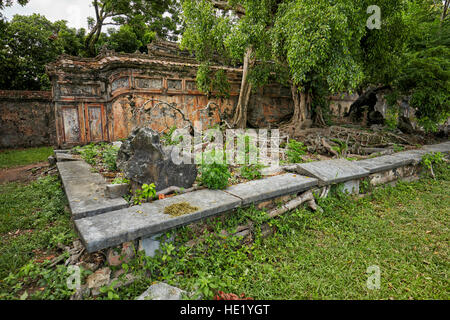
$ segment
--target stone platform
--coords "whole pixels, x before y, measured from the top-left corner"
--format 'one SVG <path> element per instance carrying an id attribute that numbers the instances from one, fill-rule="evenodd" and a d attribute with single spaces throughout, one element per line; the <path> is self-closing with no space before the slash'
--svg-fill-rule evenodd
<path id="1" fill-rule="evenodd" d="M 406 151 L 386 156 L 358 161 L 349 161 L 342 159 L 306 163 L 293 166 L 299 174 L 287 173 L 232 186 L 223 191 L 215 190 L 201 190 L 172 197 L 137 206 L 129 207 L 123 198 L 109 199 L 105 198 L 104 193 L 106 182 L 100 174 L 91 172 L 91 167 L 83 161 L 64 161 L 57 164 L 69 202 L 76 228 L 88 252 L 92 252 L 137 239 L 150 237 L 199 220 L 229 212 L 237 208 L 262 202 L 286 195 L 294 195 L 313 188 L 342 183 L 351 192 L 358 192 L 359 180 L 379 173 L 383 174 L 393 170 L 407 171 L 408 166 L 417 165 L 421 160 L 423 155 L 429 152 L 450 153 L 450 141 L 439 145 L 426 146 L 418 150 Z M 165 206 L 180 202 L 186 202 L 199 208 L 196 212 L 177 217 L 172 217 L 163 213 Z"/>

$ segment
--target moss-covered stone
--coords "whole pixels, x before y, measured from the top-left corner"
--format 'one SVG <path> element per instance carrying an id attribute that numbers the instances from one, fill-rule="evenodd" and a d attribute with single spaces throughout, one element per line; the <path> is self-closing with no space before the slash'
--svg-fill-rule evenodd
<path id="1" fill-rule="evenodd" d="M 187 202 L 179 202 L 181 203 L 176 203 L 168 206 L 164 208 L 164 213 L 169 215 L 173 217 L 181 216 L 187 214 L 192 213 L 199 210 L 199 208 L 191 205 Z"/>

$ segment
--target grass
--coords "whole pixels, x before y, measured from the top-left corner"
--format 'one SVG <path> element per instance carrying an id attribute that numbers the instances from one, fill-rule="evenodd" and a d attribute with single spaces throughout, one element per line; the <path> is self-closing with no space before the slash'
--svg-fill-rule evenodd
<path id="1" fill-rule="evenodd" d="M 57 176 L 48 176 L 28 184 L 16 183 L 0 184 L 0 279 L 3 279 L 9 275 L 18 273 L 25 266 L 36 259 L 51 255 L 55 250 L 58 242 L 64 244 L 70 242 L 75 236 L 70 219 L 70 214 L 65 210 L 66 199 Z M 2 294 L 16 292 L 3 281 L 0 281 L 0 299 Z M 19 291 L 22 284 L 17 289 Z"/>
<path id="2" fill-rule="evenodd" d="M 174 243 L 165 243 L 157 256 L 151 259 L 140 254 L 124 266 L 124 270 L 135 275 L 139 279 L 129 287 L 117 289 L 108 288 L 98 299 L 133 299 L 144 291 L 153 281 L 161 281 L 203 294 L 203 298 L 211 298 L 219 291 L 240 294 L 257 299 L 449 299 L 449 250 L 450 166 L 445 164 L 435 168 L 436 181 L 429 176 L 418 182 L 400 183 L 395 187 L 380 188 L 364 198 L 356 200 L 338 193 L 318 202 L 324 212 L 312 212 L 304 208 L 293 211 L 276 220 L 267 220 L 265 213 L 252 208 L 238 211 L 224 219 L 216 218 L 204 223 L 204 228 L 185 227 L 176 231 Z M 51 269 L 46 262 L 36 263 L 37 253 L 52 251 L 58 242 L 68 243 L 75 238 L 68 213 L 64 208 L 66 200 L 56 177 L 47 177 L 27 185 L 10 183 L 0 186 L 0 280 L 0 298 L 13 299 L 30 297 L 36 299 L 68 299 L 73 292 L 65 287 L 67 271 L 63 264 Z M 263 240 L 257 231 L 253 244 L 242 246 L 240 238 L 220 236 L 220 231 L 225 229 L 230 232 L 250 219 L 257 224 L 268 222 L 279 231 L 273 236 Z M 379 290 L 368 290 L 366 283 L 368 276 L 366 272 L 370 266 L 379 266 L 381 273 L 381 286 Z M 193 239 L 203 240 L 190 248 L 184 243 Z"/>
<path id="3" fill-rule="evenodd" d="M 36 148 L 30 148 L 21 150 L 19 149 L 12 149 L 8 150 L 0 151 L 0 169 L 26 165 L 31 164 L 47 161 L 48 157 L 53 154 L 53 147 L 38 147 Z"/>
<path id="4" fill-rule="evenodd" d="M 217 219 L 209 224 L 209 229 L 202 234 L 203 242 L 192 249 L 181 244 L 195 235 L 191 229 L 185 228 L 174 245 L 168 243 L 157 258 L 146 260 L 146 267 L 152 274 L 152 281 L 161 280 L 191 291 L 200 291 L 205 298 L 210 298 L 219 290 L 230 293 L 243 294 L 256 299 L 449 299 L 449 249 L 450 167 L 440 168 L 437 182 L 430 178 L 415 183 L 400 183 L 395 187 L 380 188 L 367 197 L 357 200 L 339 194 L 320 201 L 320 206 L 325 210 L 321 213 L 313 213 L 305 209 L 296 210 L 271 223 L 278 226 L 277 235 L 264 240 L 257 236 L 253 246 L 242 246 L 236 238 L 221 239 L 216 235 L 223 229 L 231 230 L 248 217 L 258 222 L 264 214 L 256 210 L 245 210 L 223 222 Z M 368 269 L 371 265 L 379 267 L 381 272 L 381 286 L 379 290 L 367 289 Z M 129 291 L 137 289 L 127 289 L 120 293 L 122 297 L 132 297 Z M 142 285 L 140 291 L 147 286 Z"/>

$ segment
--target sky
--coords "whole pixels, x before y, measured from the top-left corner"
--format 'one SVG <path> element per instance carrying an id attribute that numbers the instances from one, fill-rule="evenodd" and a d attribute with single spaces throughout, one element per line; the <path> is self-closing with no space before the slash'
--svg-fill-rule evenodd
<path id="1" fill-rule="evenodd" d="M 4 16 L 10 21 L 15 14 L 26 15 L 30 15 L 34 13 L 38 13 L 44 16 L 51 21 L 64 20 L 68 21 L 68 26 L 75 28 L 83 28 L 87 29 L 87 16 L 95 16 L 93 7 L 91 6 L 92 0 L 30 0 L 28 4 L 23 7 L 14 2 L 13 6 L 5 8 L 3 12 Z"/>

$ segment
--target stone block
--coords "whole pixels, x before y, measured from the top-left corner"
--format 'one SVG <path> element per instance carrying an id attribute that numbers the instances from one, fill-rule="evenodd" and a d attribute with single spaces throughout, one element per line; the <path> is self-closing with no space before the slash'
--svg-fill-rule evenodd
<path id="1" fill-rule="evenodd" d="M 201 190 L 194 192 L 180 195 L 153 202 L 127 208 L 77 220 L 75 222 L 76 227 L 87 250 L 91 252 L 117 245 L 127 241 L 131 241 L 139 238 L 143 238 L 160 233 L 215 215 L 235 209 L 241 205 L 242 201 L 238 198 L 222 191 L 206 190 Z M 172 204 L 186 202 L 200 209 L 195 212 L 177 217 L 173 217 L 164 213 L 164 208 Z"/>
<path id="2" fill-rule="evenodd" d="M 351 180 L 355 180 L 370 175 L 369 171 L 359 166 L 352 162 L 342 159 L 330 160 L 315 162 L 305 163 L 297 165 L 296 171 L 301 174 L 319 179 L 319 186 L 330 185 Z"/>
<path id="3" fill-rule="evenodd" d="M 158 283 L 150 286 L 143 294 L 139 296 L 136 300 L 182 300 L 183 296 L 186 292 L 178 288 L 169 285 L 164 283 Z"/>
<path id="4" fill-rule="evenodd" d="M 292 194 L 305 191 L 317 185 L 317 179 L 305 177 L 297 174 L 288 173 L 263 179 L 251 181 L 229 187 L 224 191 L 243 200 L 243 205 L 265 201 L 278 197 Z"/>
<path id="5" fill-rule="evenodd" d="M 130 188 L 129 184 L 107 184 L 105 188 L 105 197 L 111 199 L 120 198 L 127 194 L 129 192 Z"/>

